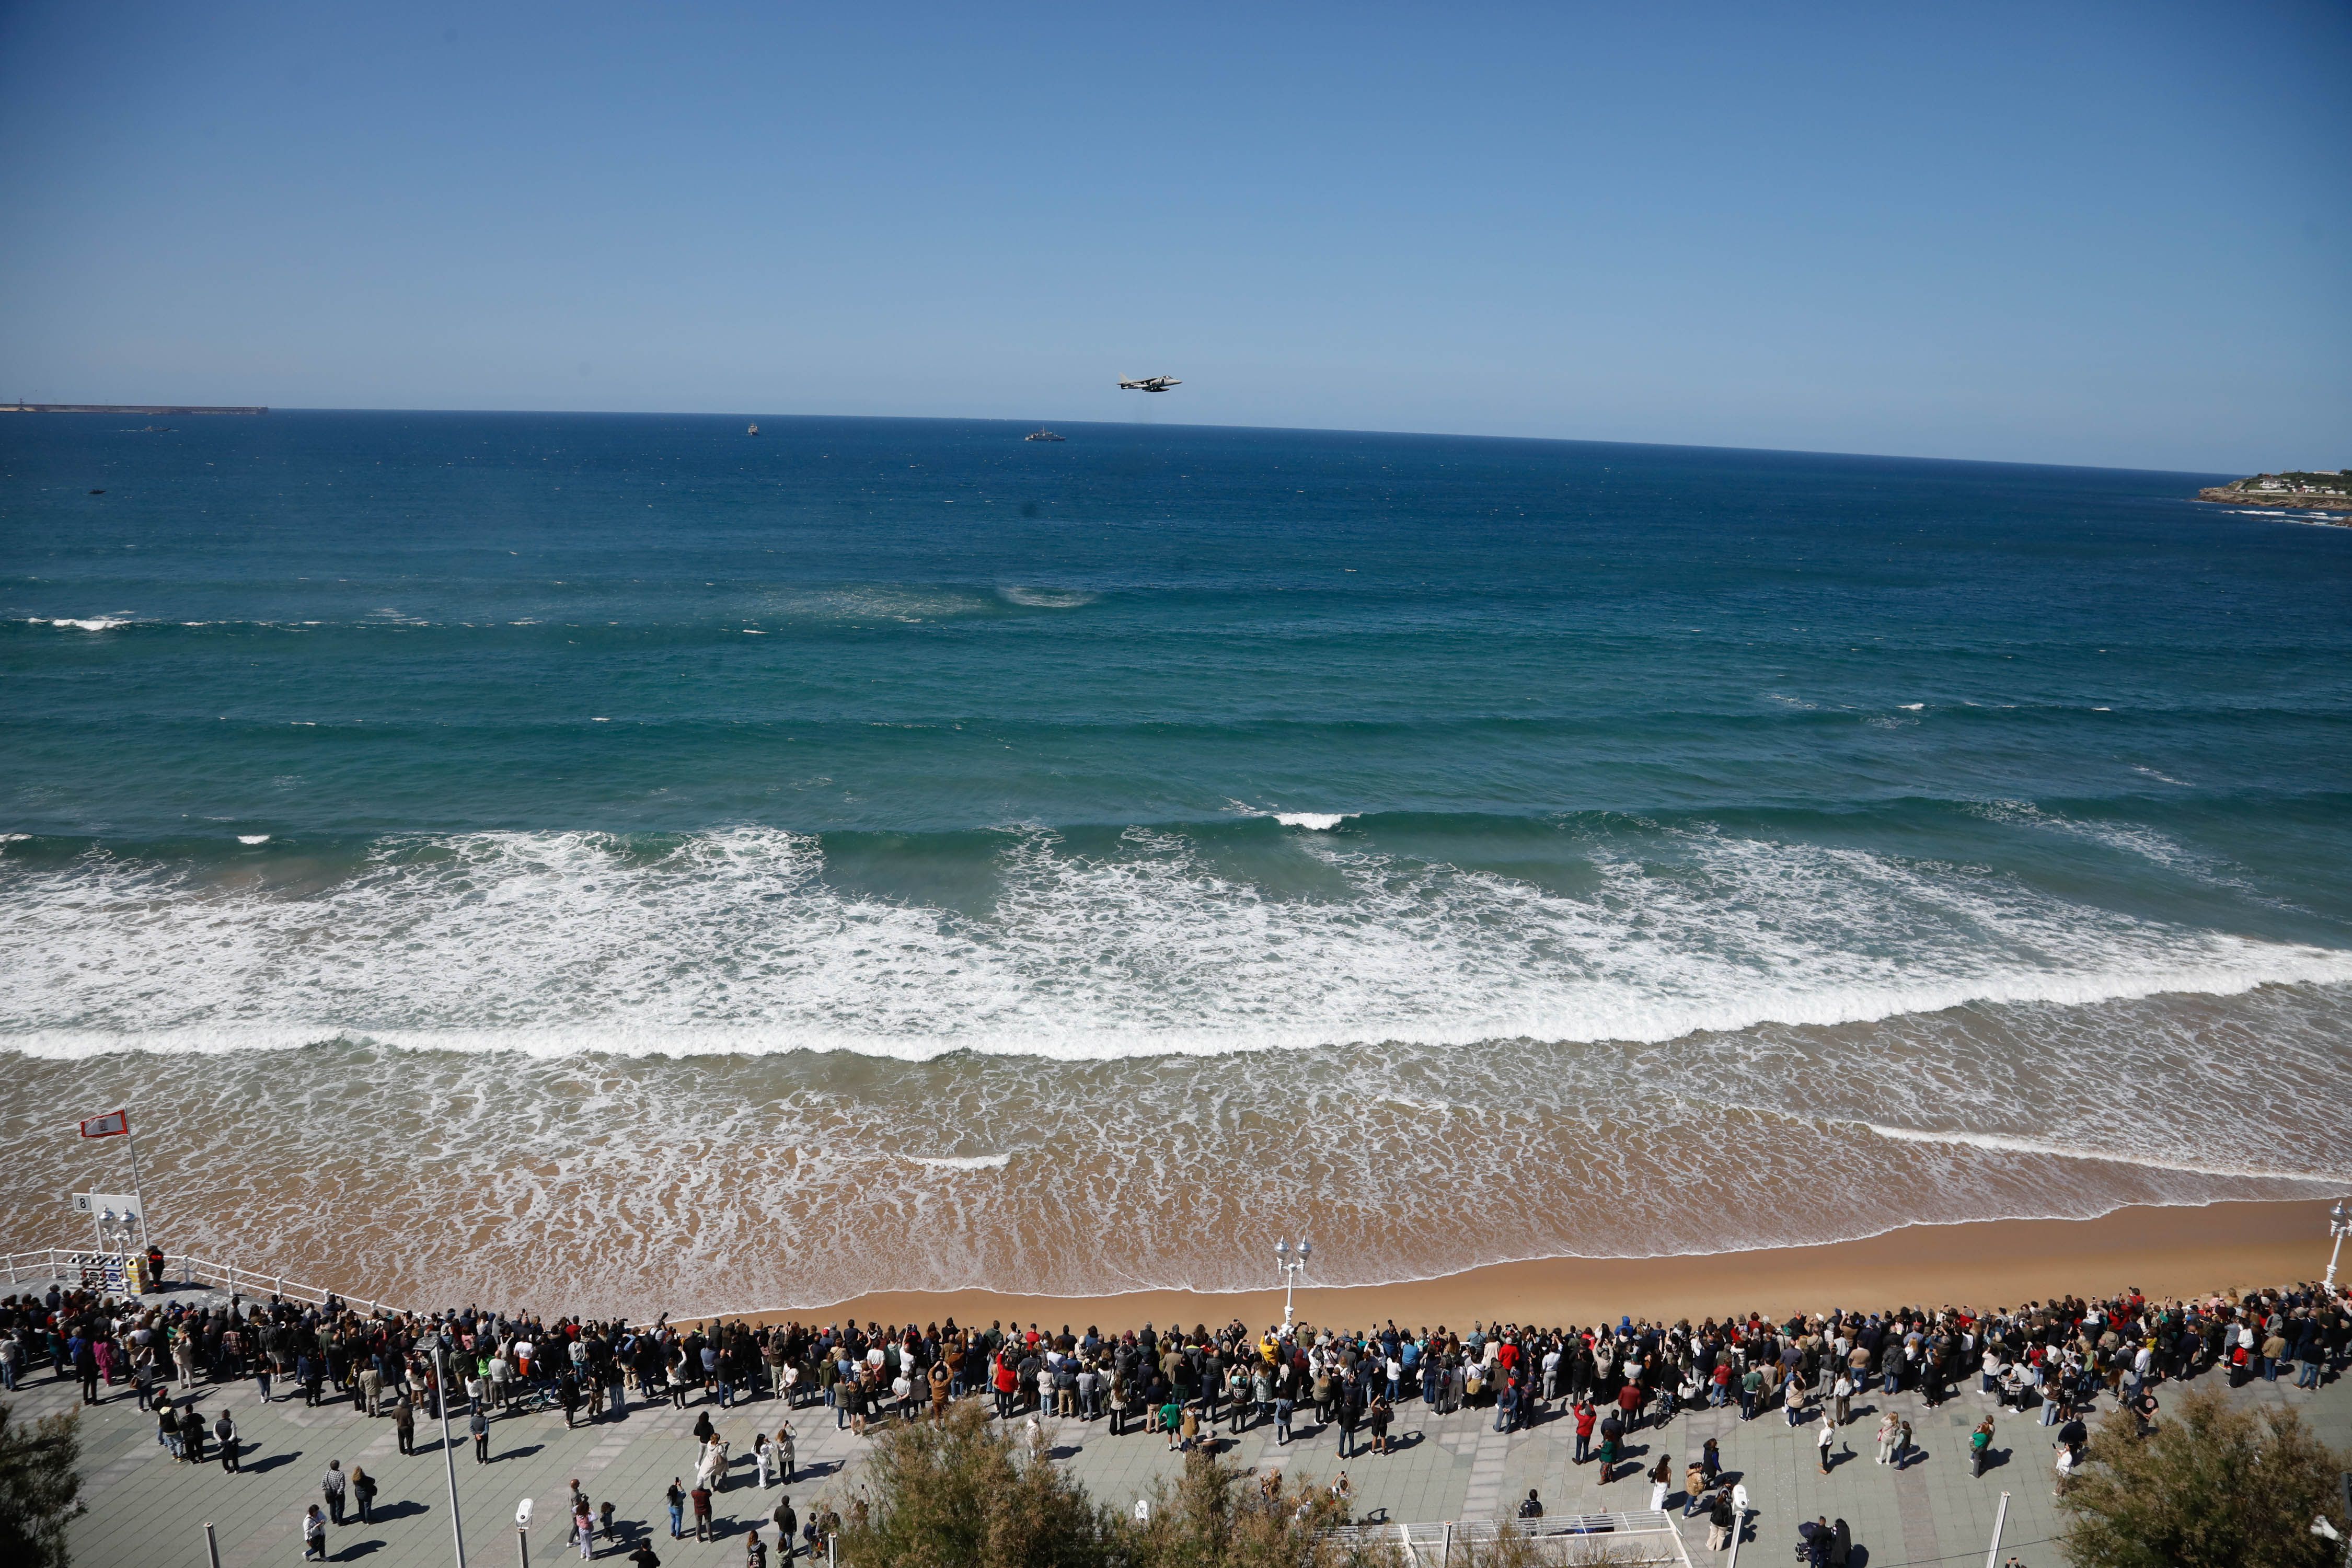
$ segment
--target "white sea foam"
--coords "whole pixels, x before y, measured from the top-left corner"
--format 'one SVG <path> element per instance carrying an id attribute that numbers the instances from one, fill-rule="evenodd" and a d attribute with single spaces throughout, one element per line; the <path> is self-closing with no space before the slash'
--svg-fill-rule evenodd
<path id="1" fill-rule="evenodd" d="M 1505 876 L 1409 859 L 1310 832 L 1289 840 L 1339 894 L 1283 899 L 1215 871 L 1184 836 L 1130 828 L 1114 851 L 1081 855 L 1042 829 L 1005 835 L 993 907 L 980 915 L 864 894 L 829 883 L 815 839 L 770 829 L 742 829 L 647 846 L 600 835 L 505 833 L 383 841 L 356 872 L 323 886 L 269 890 L 94 850 L 69 866 L 0 864 L 0 1041 L 46 1055 L 288 1045 L 341 1037 L 426 1048 L 643 1054 L 836 1050 L 919 1060 L 954 1050 L 1076 1059 L 1294 1048 L 1359 1040 L 1459 1045 L 1494 1039 L 1661 1041 L 1766 1024 L 1833 1026 L 1979 1004 L 2087 1004 L 2168 993 L 2237 994 L 2264 984 L 2352 981 L 2352 952 L 2170 925 L 2068 902 L 1987 870 L 1696 832 L 1665 835 L 1659 858 L 1596 851 L 1593 887 L 1572 896 Z"/>
<path id="2" fill-rule="evenodd" d="M 257 846 L 269 842 L 271 836 L 268 834 L 237 836 L 238 843 L 248 846 Z"/>
<path id="3" fill-rule="evenodd" d="M 1100 595 L 1091 591 L 1006 585 L 997 589 L 999 596 L 1008 603 L 1026 607 L 1051 608 L 1074 608 L 1095 603 Z"/>
<path id="4" fill-rule="evenodd" d="M 968 1171 L 1003 1169 L 1009 1165 L 1010 1152 L 1001 1152 L 996 1154 L 981 1156 L 908 1156 L 913 1163 L 929 1168 L 954 1171 Z"/>
<path id="5" fill-rule="evenodd" d="M 2000 801 L 1980 804 L 1973 809 L 1979 815 L 1997 821 L 2018 824 L 2095 842 L 2140 857 L 2168 868 L 2189 872 L 2218 885 L 2243 886 L 2243 880 L 2211 858 L 2156 830 L 2134 824 L 2076 818 L 2049 811 L 2027 802 Z"/>
<path id="6" fill-rule="evenodd" d="M 47 625 L 55 627 L 91 632 L 103 632 L 131 624 L 129 616 L 99 616 L 87 618 L 56 618 L 45 620 L 40 617 L 30 617 L 29 625 Z"/>
<path id="7" fill-rule="evenodd" d="M 1330 831 L 1355 814 L 1331 814 L 1295 812 L 1291 813 L 1276 812 L 1272 814 L 1276 821 L 1284 826 L 1318 831 Z"/>
<path id="8" fill-rule="evenodd" d="M 2281 1169 L 2275 1164 L 2218 1164 L 2189 1156 L 2165 1158 L 2142 1152 L 2061 1145 L 2045 1141 L 1998 1133 L 1952 1130 L 1927 1130 L 1866 1122 L 1861 1124 L 1880 1137 L 1904 1142 L 1954 1145 L 1995 1152 L 2048 1156 L 2061 1160 L 2121 1163 L 2200 1175 L 2339 1183 L 2348 1174 L 2345 1169 L 2302 1171 Z"/>

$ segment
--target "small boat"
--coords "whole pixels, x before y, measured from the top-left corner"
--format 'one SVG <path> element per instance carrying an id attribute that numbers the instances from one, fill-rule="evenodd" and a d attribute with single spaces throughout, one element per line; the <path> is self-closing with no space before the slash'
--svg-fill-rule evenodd
<path id="1" fill-rule="evenodd" d="M 746 434 L 756 437 L 760 434 L 760 428 L 756 422 L 749 425 Z"/>
<path id="2" fill-rule="evenodd" d="M 1041 426 L 1039 429 L 1025 436 L 1024 440 L 1034 442 L 1064 442 L 1066 437 Z"/>

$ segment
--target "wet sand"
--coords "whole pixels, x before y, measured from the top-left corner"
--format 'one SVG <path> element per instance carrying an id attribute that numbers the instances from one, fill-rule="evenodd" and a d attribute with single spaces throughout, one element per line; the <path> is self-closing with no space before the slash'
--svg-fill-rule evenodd
<path id="1" fill-rule="evenodd" d="M 1301 1321 L 1360 1326 L 1394 1321 L 1402 1326 L 1467 1329 L 1474 1321 L 1589 1324 L 1622 1314 L 1660 1319 L 1922 1305 L 1995 1308 L 2069 1294 L 2098 1296 L 2134 1287 L 2155 1297 L 2190 1296 L 2320 1279 L 2329 1260 L 2326 1201 L 2124 1208 L 2093 1220 L 1999 1221 L 1906 1227 L 1874 1237 L 1838 1244 L 1650 1259 L 1549 1259 L 1489 1266 L 1439 1279 L 1374 1287 L 1297 1289 L 1295 1310 Z M 1010 1322 L 1125 1330 L 1144 1323 L 1278 1323 L 1284 1304 L 1280 1289 L 1229 1293 L 1167 1291 L 1070 1298 L 974 1291 L 871 1293 L 813 1312 L 762 1314 L 814 1321 Z"/>

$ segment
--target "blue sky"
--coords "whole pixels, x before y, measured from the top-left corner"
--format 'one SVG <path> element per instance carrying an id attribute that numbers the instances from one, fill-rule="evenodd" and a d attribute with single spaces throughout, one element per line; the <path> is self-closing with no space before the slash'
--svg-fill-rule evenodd
<path id="1" fill-rule="evenodd" d="M 1115 419 L 1472 432 L 2235 470 L 2352 461 L 2352 16 L 2344 5 L 1145 6 L 0 5 L 0 397 L 257 402 L 290 406 L 682 410 Z M 1115 391 L 1118 373 L 1181 375 L 1165 398 Z"/>

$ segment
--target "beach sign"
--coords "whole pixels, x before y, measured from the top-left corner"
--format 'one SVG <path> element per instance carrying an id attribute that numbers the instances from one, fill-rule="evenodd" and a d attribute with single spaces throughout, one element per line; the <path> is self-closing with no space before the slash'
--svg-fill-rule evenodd
<path id="1" fill-rule="evenodd" d="M 100 1116 L 82 1120 L 79 1123 L 80 1136 L 86 1139 L 119 1135 L 127 1135 L 130 1131 L 126 1110 L 119 1110 Z"/>
<path id="2" fill-rule="evenodd" d="M 71 1195 L 73 1212 L 79 1215 L 110 1216 L 139 1222 L 141 1205 L 135 1194 L 92 1193 L 76 1193 Z"/>

